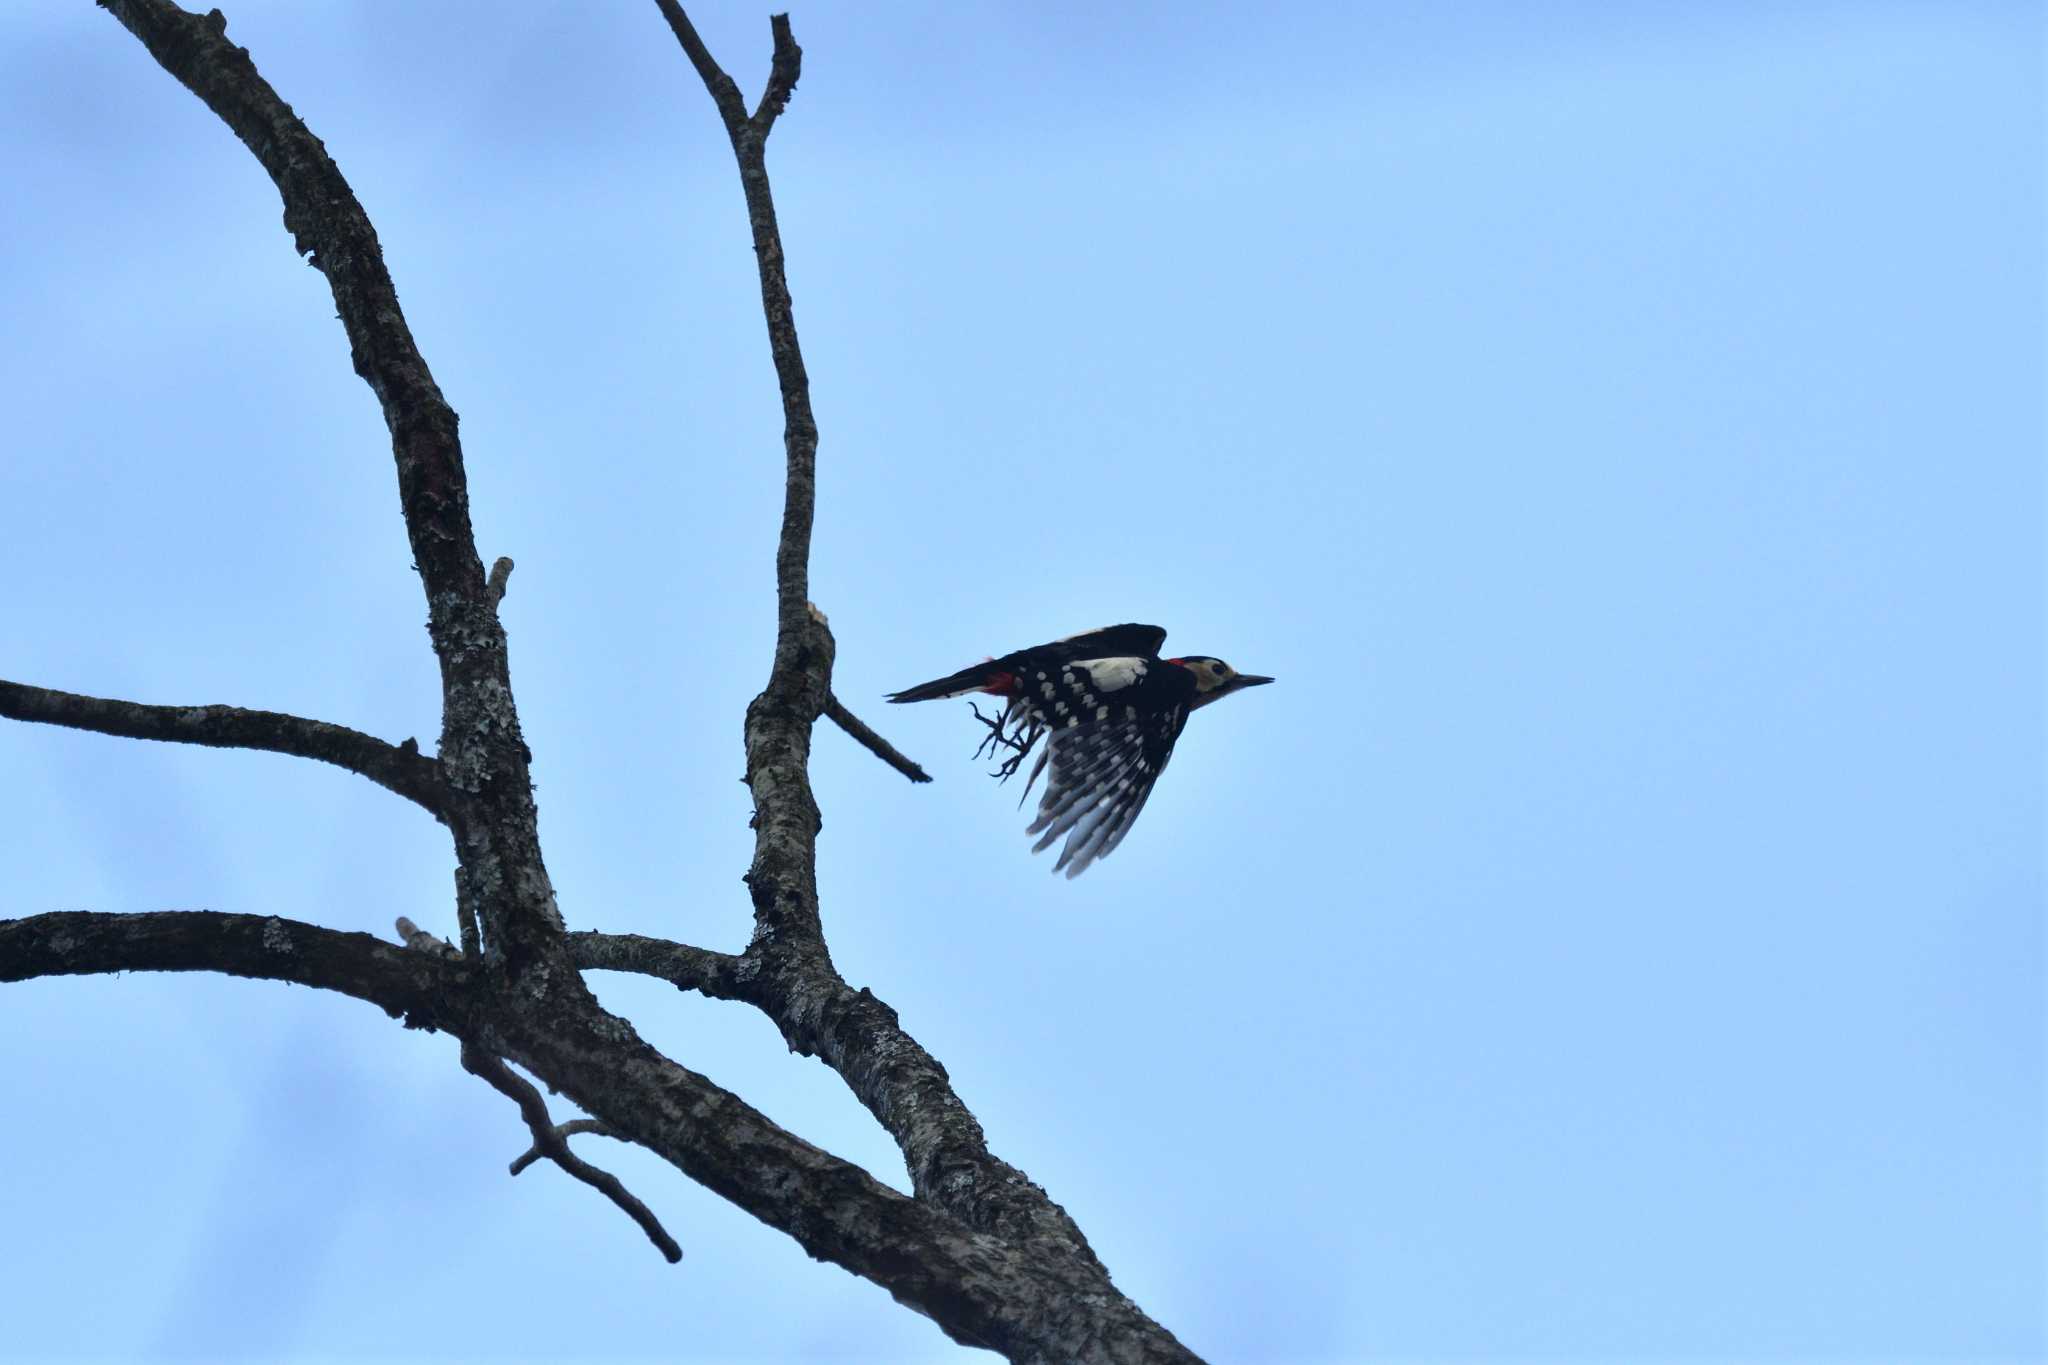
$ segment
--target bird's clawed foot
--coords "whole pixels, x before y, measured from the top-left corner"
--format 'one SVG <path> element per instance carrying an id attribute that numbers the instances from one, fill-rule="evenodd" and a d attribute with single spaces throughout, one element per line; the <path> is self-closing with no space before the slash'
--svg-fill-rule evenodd
<path id="1" fill-rule="evenodd" d="M 974 703 L 970 701 L 970 709 L 978 721 L 987 726 L 990 732 L 976 749 L 974 758 L 991 757 L 1006 749 L 1013 753 L 990 774 L 1005 782 L 1015 773 L 1045 729 L 1030 712 L 1013 700 L 996 716 L 984 716 Z"/>

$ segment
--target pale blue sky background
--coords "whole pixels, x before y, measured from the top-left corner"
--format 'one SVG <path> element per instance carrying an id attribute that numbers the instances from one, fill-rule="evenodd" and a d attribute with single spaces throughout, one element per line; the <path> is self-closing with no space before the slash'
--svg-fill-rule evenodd
<path id="1" fill-rule="evenodd" d="M 999 1150 L 1065 1203 L 1134 1298 L 1214 1359 L 2032 1359 L 2043 1353 L 2043 32 L 2034 4 L 808 5 L 794 14 L 808 68 L 770 152 L 823 437 L 814 590 L 839 632 L 839 692 L 938 776 L 912 788 L 827 728 L 817 741 L 825 914 L 840 963 L 943 1059 Z M 708 101 L 651 4 L 238 4 L 229 31 L 325 140 L 374 216 L 415 330 L 464 425 L 481 550 L 519 560 L 506 610 L 551 867 L 571 922 L 738 948 L 748 930 L 740 714 L 767 669 L 780 427 L 734 170 Z M 671 1269 L 612 1208 L 550 1169 L 505 1179 L 525 1140 L 510 1105 L 458 1069 L 454 1047 L 346 1000 L 270 984 L 142 976 L 0 989 L 0 1318 L 21 1355 L 987 1360 L 648 1159 L 595 1142 L 687 1247 Z M 0 477 L 0 676 L 141 700 L 285 708 L 432 745 L 437 692 L 379 416 L 259 167 L 106 16 L 79 0 L 14 9 L 0 53 L 0 385 L 12 432 Z M 6 912 L 214 907 L 387 933 L 396 914 L 450 929 L 450 852 L 435 825 L 367 782 L 313 765 L 0 724 Z M 1029 855 L 1014 797 L 982 778 L 964 705 L 883 710 L 878 694 L 1013 647 L 1127 618 L 1282 682 L 1197 716 L 1147 813 L 1117 855 L 1072 884 Z M 833 1077 L 747 1011 L 608 976 L 597 989 L 659 1043 L 816 1141 L 902 1184 L 895 1150 Z M 702 30 L 751 95 L 766 68 L 765 7 L 698 5 Z"/>

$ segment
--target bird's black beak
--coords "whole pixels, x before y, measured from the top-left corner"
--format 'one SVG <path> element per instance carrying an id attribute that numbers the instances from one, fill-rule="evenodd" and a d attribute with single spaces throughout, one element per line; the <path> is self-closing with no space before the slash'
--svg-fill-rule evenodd
<path id="1" fill-rule="evenodd" d="M 1205 692 L 1198 692 L 1189 701 L 1190 709 L 1198 709 L 1246 688 L 1270 683 L 1274 681 L 1272 677 L 1257 675 L 1234 674 L 1226 681 Z"/>

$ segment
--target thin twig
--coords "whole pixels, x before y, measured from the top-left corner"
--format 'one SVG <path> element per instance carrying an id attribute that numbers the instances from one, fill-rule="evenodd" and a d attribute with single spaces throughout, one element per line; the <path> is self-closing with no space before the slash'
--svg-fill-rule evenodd
<path id="1" fill-rule="evenodd" d="M 569 1174 L 601 1191 L 632 1218 L 672 1264 L 681 1259 L 682 1252 L 654 1215 L 613 1176 L 581 1160 L 569 1150 L 566 1140 L 569 1135 L 588 1132 L 618 1136 L 610 1127 L 596 1120 L 581 1119 L 555 1126 L 537 1089 L 511 1070 L 503 1060 L 464 1039 L 461 1052 L 462 1066 L 514 1100 L 535 1136 L 535 1145 L 509 1165 L 514 1178 L 542 1157 L 555 1161 Z M 403 915 L 396 920 L 396 931 L 409 948 L 447 960 L 461 960 L 464 955 L 449 942 L 422 929 Z"/>
<path id="2" fill-rule="evenodd" d="M 931 782 L 931 777 L 920 765 L 909 759 L 847 709 L 835 695 L 828 695 L 825 714 L 850 736 L 887 764 L 915 783 Z"/>
<path id="3" fill-rule="evenodd" d="M 570 1175 L 598 1190 L 635 1221 L 671 1264 L 681 1260 L 682 1250 L 644 1203 L 629 1192 L 616 1177 L 582 1160 L 569 1149 L 562 1130 L 553 1123 L 539 1089 L 514 1073 L 503 1060 L 465 1040 L 461 1054 L 461 1065 L 517 1104 L 534 1137 L 536 1148 Z M 524 1168 L 515 1162 L 514 1175 Z"/>
<path id="4" fill-rule="evenodd" d="M 729 132 L 733 133 L 748 122 L 743 101 L 737 86 L 712 57 L 687 15 L 676 0 L 656 0 L 657 5 L 710 93 Z"/>
<path id="5" fill-rule="evenodd" d="M 609 1126 L 592 1119 L 576 1119 L 557 1126 L 556 1133 L 563 1138 L 584 1133 L 613 1138 L 619 1137 Z M 531 1165 L 549 1155 L 536 1145 L 510 1163 L 510 1174 L 515 1178 Z"/>
<path id="6" fill-rule="evenodd" d="M 444 794 L 437 761 L 420 755 L 416 746 L 395 745 L 347 727 L 288 714 L 218 705 L 185 706 L 157 705 L 88 696 L 0 680 L 0 716 L 123 737 L 266 751 L 319 760 L 363 776 L 443 818 Z"/>
<path id="7" fill-rule="evenodd" d="M 512 558 L 500 556 L 493 564 L 486 587 L 486 599 L 493 608 L 500 604 L 505 594 L 510 576 L 515 566 Z"/>

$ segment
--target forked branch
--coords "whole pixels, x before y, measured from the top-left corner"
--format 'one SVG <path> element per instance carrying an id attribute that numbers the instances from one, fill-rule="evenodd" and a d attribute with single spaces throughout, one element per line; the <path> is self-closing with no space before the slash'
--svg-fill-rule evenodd
<path id="1" fill-rule="evenodd" d="M 618 1134 L 600 1121 L 588 1119 L 576 1119 L 556 1126 L 554 1132 L 564 1139 L 580 1134 L 587 1134 L 618 1139 Z M 516 1177 L 536 1162 L 547 1158 L 549 1154 L 536 1144 L 509 1164 L 509 1174 Z"/>
<path id="2" fill-rule="evenodd" d="M 769 683 L 746 714 L 747 780 L 755 800 L 754 941 L 738 956 L 600 935 L 565 937 L 541 857 L 527 766 L 496 610 L 510 562 L 487 580 L 474 546 L 456 419 L 412 341 L 367 216 L 325 150 L 230 41 L 220 12 L 194 16 L 166 0 L 100 0 L 243 140 L 276 182 L 296 244 L 328 277 L 356 367 L 382 404 L 444 688 L 438 761 L 343 730 L 291 732 L 300 748 L 325 745 L 365 768 L 394 761 L 397 781 L 429 762 L 458 856 L 458 908 L 482 925 L 459 952 L 407 925 L 408 948 L 277 919 L 177 911 L 148 916 L 48 915 L 0 923 L 0 980 L 89 971 L 207 970 L 301 982 L 372 1000 L 415 1026 L 445 1028 L 464 1042 L 464 1064 L 519 1103 L 538 1151 L 605 1191 L 670 1255 L 674 1245 L 624 1189 L 567 1150 L 580 1122 L 555 1126 L 538 1089 L 509 1068 L 516 1062 L 622 1139 L 640 1144 L 817 1255 L 881 1285 L 956 1338 L 1028 1361 L 1189 1361 L 1194 1357 L 1115 1288 L 1071 1221 L 1019 1172 L 994 1158 L 940 1065 L 901 1028 L 893 1009 L 839 977 L 824 940 L 815 881 L 818 813 L 806 773 L 812 727 L 831 703 L 832 633 L 807 598 L 818 435 L 793 318 L 763 148 L 802 71 L 786 15 L 773 19 L 774 59 L 752 115 L 674 0 L 656 0 L 716 104 L 739 163 L 784 415 L 785 507 L 776 551 L 777 637 Z M 651 972 L 707 993 L 752 1002 L 774 1019 L 793 1048 L 825 1059 L 897 1139 L 917 1192 L 910 1198 L 782 1128 L 734 1095 L 655 1050 L 587 993 L 578 966 Z M 206 719 L 216 737 L 250 723 L 233 713 Z"/>
<path id="3" fill-rule="evenodd" d="M 815 505 L 815 455 L 818 436 L 784 268 L 784 251 L 765 162 L 765 142 L 800 76 L 801 50 L 794 41 L 787 14 L 771 18 L 774 46 L 770 73 L 756 115 L 748 116 L 736 85 L 711 55 L 677 0 L 655 0 L 709 92 L 723 122 L 738 163 L 759 274 L 764 313 L 785 419 L 786 496 L 777 556 L 778 612 L 777 675 L 795 668 L 794 653 L 805 645 L 809 631 L 808 560 Z"/>
<path id="4" fill-rule="evenodd" d="M 527 753 L 512 692 L 504 636 L 473 535 L 457 415 L 442 393 L 410 331 L 369 216 L 325 147 L 258 71 L 248 52 L 229 40 L 221 11 L 193 15 L 167 0 L 100 0 L 168 72 L 200 98 L 252 152 L 275 184 L 297 249 L 326 276 L 356 369 L 378 399 L 391 440 L 403 516 L 428 607 L 428 629 L 441 671 L 443 711 L 438 753 L 445 793 L 442 808 L 468 883 L 501 889 L 499 894 L 475 899 L 488 964 L 513 975 L 561 958 L 561 923 L 540 853 Z"/>
<path id="5" fill-rule="evenodd" d="M 571 1176 L 597 1189 L 632 1219 L 672 1264 L 681 1260 L 682 1251 L 643 1202 L 631 1194 L 617 1178 L 577 1157 L 568 1147 L 566 1138 L 576 1132 L 594 1131 L 612 1134 L 604 1124 L 585 1119 L 555 1126 L 540 1093 L 498 1057 L 466 1038 L 461 1045 L 460 1060 L 463 1067 L 515 1102 L 533 1135 L 533 1147 L 510 1164 L 510 1174 L 515 1177 L 536 1159 L 549 1158 Z M 397 933 L 410 949 L 447 961 L 462 961 L 464 953 L 401 915 L 396 921 Z"/>
<path id="6" fill-rule="evenodd" d="M 535 1153 L 551 1160 L 567 1174 L 599 1191 L 628 1215 L 671 1264 L 681 1261 L 683 1251 L 644 1202 L 632 1194 L 617 1177 L 581 1159 L 568 1147 L 567 1136 L 577 1125 L 555 1126 L 539 1091 L 504 1062 L 478 1046 L 464 1042 L 461 1054 L 462 1066 L 516 1103 L 534 1139 L 534 1152 L 513 1162 L 511 1173 L 518 1176 Z"/>
<path id="7" fill-rule="evenodd" d="M 738 160 L 762 287 L 764 314 L 785 411 L 785 507 L 778 555 L 779 639 L 767 688 L 749 709 L 746 728 L 747 779 L 755 799 L 756 853 L 747 878 L 756 908 L 754 940 L 736 966 L 708 973 L 692 958 L 671 979 L 752 1002 L 774 1019 L 793 1049 L 824 1059 L 897 1139 L 919 1195 L 974 1229 L 994 1231 L 1100 1282 L 1126 1328 L 1156 1345 L 1177 1342 L 1114 1291 L 1078 1228 L 1037 1186 L 989 1152 L 980 1126 L 954 1092 L 944 1070 L 899 1024 L 894 1010 L 839 976 L 824 938 L 815 877 L 818 818 L 807 770 L 812 723 L 830 708 L 833 641 L 823 617 L 804 597 L 814 501 L 817 434 L 784 274 L 784 250 L 765 164 L 766 127 L 744 118 L 736 87 L 712 58 L 674 0 L 657 0 L 719 110 Z M 775 21 L 777 62 L 794 81 L 797 59 L 786 19 Z M 636 963 L 614 954 L 606 965 L 647 971 L 660 955 L 642 953 Z M 588 966 L 600 944 L 579 936 L 573 951 Z"/>

